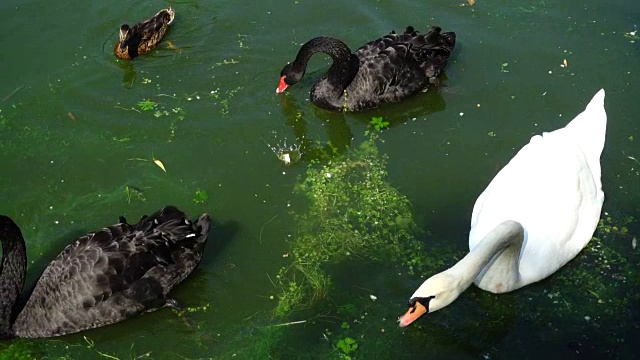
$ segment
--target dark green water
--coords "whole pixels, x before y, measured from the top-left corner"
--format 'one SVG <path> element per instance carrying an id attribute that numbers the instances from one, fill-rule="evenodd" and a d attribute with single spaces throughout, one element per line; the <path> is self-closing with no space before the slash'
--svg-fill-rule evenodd
<path id="1" fill-rule="evenodd" d="M 301 1 L 121 2 L 76 1 L 60 2 L 4 0 L 0 5 L 0 33 L 3 52 L 0 69 L 0 212 L 12 216 L 23 229 L 29 251 L 31 278 L 73 237 L 117 221 L 119 214 L 133 219 L 173 203 L 193 216 L 208 211 L 219 223 L 200 268 L 173 294 L 185 307 L 210 306 L 181 319 L 166 309 L 115 325 L 59 339 L 0 343 L 0 351 L 20 346 L 51 357 L 98 358 L 100 351 L 125 359 L 145 354 L 158 359 L 209 358 L 319 358 L 341 358 L 333 345 L 346 336 L 357 339 L 358 349 L 349 356 L 360 359 L 406 359 L 636 358 L 640 318 L 640 250 L 631 246 L 634 235 L 640 233 L 640 162 L 639 129 L 640 43 L 632 41 L 640 18 L 640 6 L 631 1 L 544 2 L 478 1 L 472 8 L 461 1 Z M 341 148 L 359 145 L 372 117 L 381 115 L 392 124 L 381 135 L 380 151 L 389 155 L 390 182 L 411 200 L 427 251 L 451 265 L 467 250 L 467 235 L 473 202 L 495 174 L 533 134 L 560 128 L 581 111 L 599 88 L 605 88 L 609 123 L 602 161 L 605 201 L 602 218 L 612 217 L 608 224 L 629 227 L 629 234 L 599 232 L 589 248 L 552 278 L 511 294 L 496 296 L 471 287 L 457 302 L 406 329 L 398 329 L 396 319 L 405 309 L 406 301 L 426 275 L 400 275 L 394 264 L 342 264 L 330 269 L 335 283 L 328 300 L 285 318 L 273 319 L 274 288 L 270 280 L 286 262 L 287 240 L 296 228 L 288 211 L 304 207 L 292 188 L 309 164 L 310 156 L 287 168 L 266 144 L 315 140 Z M 441 88 L 368 113 L 336 115 L 315 108 L 308 100 L 308 89 L 327 67 L 326 58 L 315 57 L 305 79 L 282 96 L 274 93 L 282 66 L 294 58 L 300 44 L 317 35 L 336 36 L 354 48 L 393 29 L 400 30 L 410 24 L 422 30 L 436 24 L 457 33 L 458 42 Z M 177 19 L 157 51 L 131 62 L 118 61 L 112 53 L 120 23 L 139 21 L 168 5 L 176 8 Z M 137 104 L 146 99 L 157 102 L 159 113 L 141 111 Z M 145 200 L 127 197 L 126 186 L 142 189 Z M 193 202 L 197 189 L 208 192 L 204 205 Z M 273 328 L 269 326 L 299 319 L 308 323 Z M 84 335 L 95 343 L 96 349 L 87 349 Z M 161 159 L 166 173 L 149 160 Z"/>

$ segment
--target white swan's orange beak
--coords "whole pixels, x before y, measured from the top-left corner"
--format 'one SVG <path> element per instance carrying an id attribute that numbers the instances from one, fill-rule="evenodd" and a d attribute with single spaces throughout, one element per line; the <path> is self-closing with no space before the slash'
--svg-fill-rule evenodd
<path id="1" fill-rule="evenodd" d="M 276 94 L 281 93 L 286 90 L 286 89 L 288 86 L 285 81 L 285 76 L 283 76 L 280 78 L 280 82 L 278 87 L 276 90 Z"/>
<path id="2" fill-rule="evenodd" d="M 409 308 L 407 312 L 399 318 L 399 323 L 400 327 L 405 327 L 412 323 L 425 313 L 427 313 L 427 308 L 419 302 L 415 302 L 414 306 Z"/>

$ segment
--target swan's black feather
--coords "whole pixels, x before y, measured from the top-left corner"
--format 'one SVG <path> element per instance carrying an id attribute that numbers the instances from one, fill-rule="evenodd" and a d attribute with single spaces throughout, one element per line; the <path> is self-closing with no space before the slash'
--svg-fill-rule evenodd
<path id="1" fill-rule="evenodd" d="M 334 61 L 328 72 L 311 89 L 311 99 L 317 105 L 328 110 L 339 111 L 358 111 L 376 107 L 387 102 L 395 102 L 424 89 L 442 73 L 448 61 L 455 44 L 455 33 L 451 32 L 442 33 L 440 27 L 433 27 L 426 35 L 421 35 L 410 26 L 401 34 L 392 32 L 359 48 L 353 55 L 347 46 L 339 40 L 326 37 L 314 38 L 302 46 L 294 62 L 284 67 L 281 75 L 287 85 L 293 85 L 303 77 L 309 59 L 315 52 L 324 52 L 330 55 Z"/>
<path id="2" fill-rule="evenodd" d="M 14 334 L 20 337 L 47 337 L 68 334 L 117 322 L 139 313 L 156 309 L 165 305 L 167 293 L 190 274 L 200 261 L 208 234 L 210 221 L 208 215 L 204 214 L 195 223 L 187 219 L 184 213 L 170 205 L 148 217 L 144 216 L 138 224 L 130 225 L 121 217 L 121 223 L 109 226 L 99 231 L 82 236 L 70 244 L 49 264 L 37 282 L 29 299 L 11 327 Z"/>

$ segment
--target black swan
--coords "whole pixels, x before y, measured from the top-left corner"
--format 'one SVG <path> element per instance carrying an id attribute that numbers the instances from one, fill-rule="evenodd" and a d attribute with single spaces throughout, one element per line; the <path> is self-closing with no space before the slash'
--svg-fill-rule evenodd
<path id="1" fill-rule="evenodd" d="M 425 35 L 420 35 L 409 25 L 403 34 L 392 33 L 362 46 L 354 53 L 340 40 L 328 37 L 317 37 L 304 44 L 293 62 L 286 65 L 281 71 L 280 84 L 275 93 L 281 93 L 289 86 L 297 83 L 303 78 L 309 60 L 316 52 L 322 52 L 331 56 L 333 63 L 326 74 L 314 84 L 311 90 L 311 100 L 319 107 L 333 111 L 360 111 L 376 107 L 384 103 L 397 101 L 423 90 L 431 83 L 435 83 L 446 65 L 455 44 L 456 36 L 454 32 L 442 32 L 440 27 L 434 27 Z"/>
<path id="2" fill-rule="evenodd" d="M 206 214 L 201 215 L 197 221 L 193 222 L 186 218 L 183 212 L 172 206 L 168 206 L 149 216 L 144 216 L 136 225 L 129 225 L 122 216 L 119 223 L 81 237 L 71 243 L 47 266 L 22 309 L 15 303 L 24 286 L 26 267 L 25 243 L 19 227 L 7 216 L 0 215 L 0 238 L 3 250 L 2 264 L 0 268 L 0 338 L 24 337 L 33 338 L 59 336 L 114 323 L 143 312 L 155 310 L 164 306 L 178 306 L 175 301 L 167 297 L 169 291 L 188 276 L 200 262 L 210 226 L 210 217 Z"/>

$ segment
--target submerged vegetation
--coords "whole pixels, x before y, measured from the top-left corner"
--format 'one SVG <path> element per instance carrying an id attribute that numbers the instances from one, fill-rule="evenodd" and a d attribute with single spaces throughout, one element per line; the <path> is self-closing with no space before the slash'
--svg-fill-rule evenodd
<path id="1" fill-rule="evenodd" d="M 135 344 L 131 344 L 130 348 L 124 349 L 120 352 L 125 354 L 112 354 L 101 351 L 95 341 L 87 336 L 83 336 L 84 343 L 70 344 L 64 341 L 51 339 L 42 341 L 35 341 L 32 339 L 20 339 L 13 341 L 5 348 L 0 349 L 0 360 L 39 360 L 44 359 L 67 360 L 86 358 L 97 359 L 124 360 L 153 359 L 151 351 L 139 355 L 135 349 Z"/>
<path id="2" fill-rule="evenodd" d="M 341 358 L 348 359 L 352 358 L 348 355 L 356 351 L 358 347 L 358 344 L 356 340 L 350 337 L 346 337 L 344 338 L 339 340 L 336 344 L 336 348 L 341 351 Z"/>
<path id="3" fill-rule="evenodd" d="M 207 190 L 197 189 L 194 196 L 193 201 L 196 204 L 205 204 L 207 201 L 209 197 Z"/>
<path id="4" fill-rule="evenodd" d="M 378 138 L 376 134 L 372 135 L 358 147 L 344 155 L 340 155 L 323 165 L 312 163 L 306 173 L 306 177 L 295 186 L 295 192 L 304 196 L 308 202 L 308 211 L 294 215 L 298 233 L 291 242 L 290 257 L 292 263 L 280 269 L 274 282 L 279 290 L 277 307 L 275 311 L 277 315 L 286 315 L 297 308 L 303 308 L 328 293 L 332 280 L 322 267 L 348 260 L 389 260 L 406 265 L 410 272 L 424 263 L 422 245 L 414 236 L 418 231 L 408 199 L 388 182 L 386 167 L 387 158 L 379 153 L 376 144 Z"/>
<path id="5" fill-rule="evenodd" d="M 214 85 L 214 89 L 207 91 L 198 91 L 187 94 L 166 93 L 162 91 L 162 87 L 158 75 L 155 79 L 143 78 L 141 82 L 145 91 L 145 97 L 141 100 L 131 104 L 127 102 L 115 104 L 115 108 L 123 110 L 136 112 L 145 116 L 152 114 L 155 119 L 168 119 L 168 128 L 169 132 L 167 143 L 171 143 L 176 139 L 179 123 L 183 121 L 187 118 L 187 111 L 184 110 L 188 103 L 208 99 L 218 108 L 221 115 L 228 115 L 230 111 L 230 100 L 243 88 L 238 86 L 228 89 L 223 88 Z M 127 142 L 132 139 L 126 138 L 114 138 L 113 140 L 117 142 Z M 70 117 L 74 116 L 70 113 Z"/>

